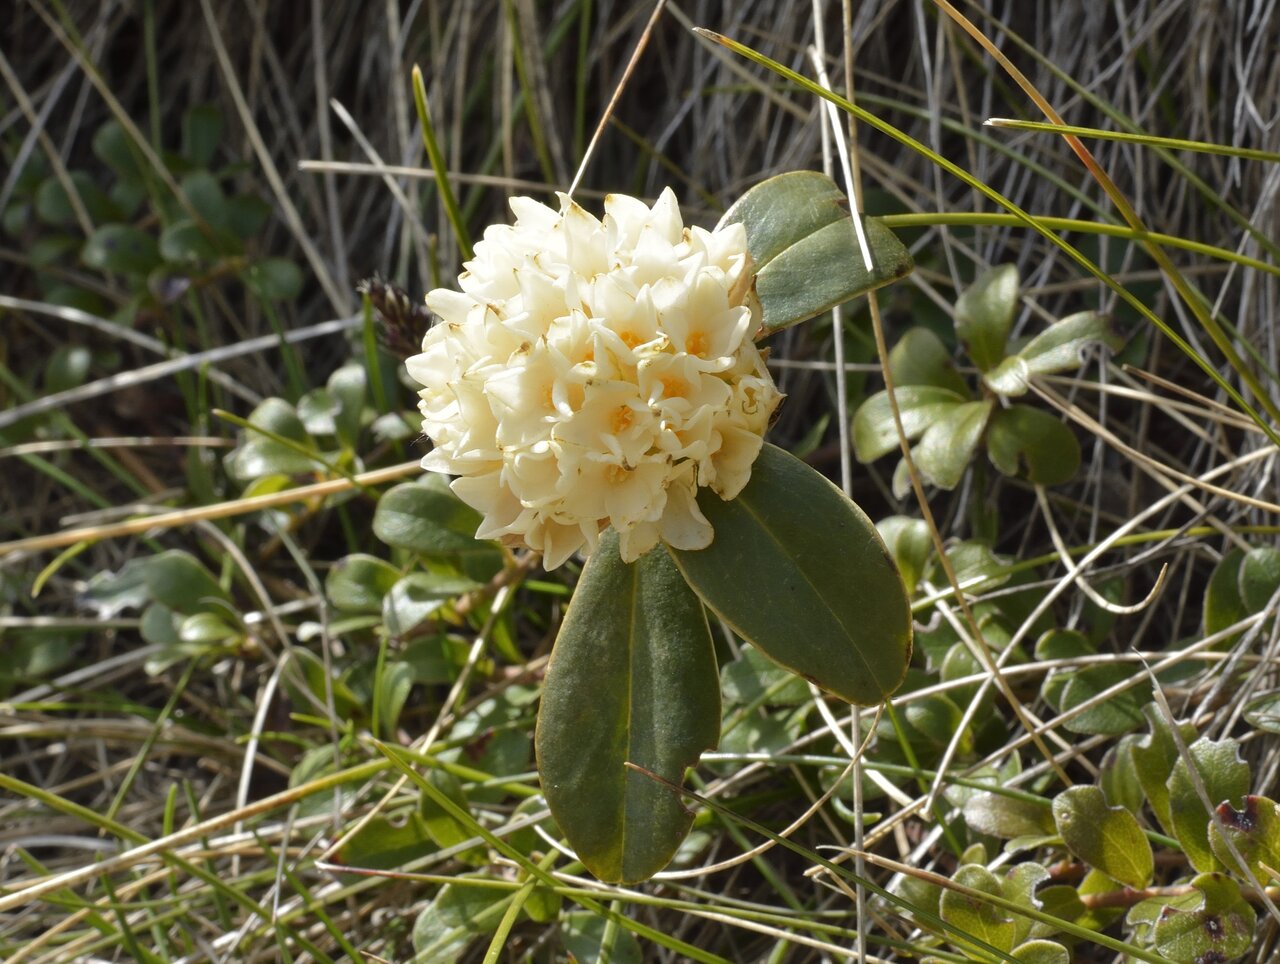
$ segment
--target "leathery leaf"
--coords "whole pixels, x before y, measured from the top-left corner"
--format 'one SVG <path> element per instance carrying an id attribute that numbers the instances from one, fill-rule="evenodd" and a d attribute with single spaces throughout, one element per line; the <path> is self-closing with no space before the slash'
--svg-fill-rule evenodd
<path id="1" fill-rule="evenodd" d="M 616 534 L 608 529 L 584 569 L 554 647 L 545 680 L 535 740 L 544 795 L 562 832 L 587 868 L 604 882 L 636 882 L 654 875 L 668 863 L 687 834 L 693 817 L 669 788 L 625 766 L 630 761 L 677 784 L 702 751 L 717 745 L 720 719 L 719 681 L 712 642 L 702 605 L 661 546 L 628 565 L 620 559 Z"/>
<path id="2" fill-rule="evenodd" d="M 818 472 L 782 450 L 766 443 L 753 468 L 749 483 L 735 499 L 726 502 L 706 488 L 700 493 L 699 506 L 716 531 L 711 546 L 700 550 L 669 550 L 691 586 L 732 628 L 771 659 L 844 700 L 865 705 L 882 701 L 902 682 L 910 655 L 912 622 L 908 599 L 896 568 L 873 524 L 854 503 Z"/>

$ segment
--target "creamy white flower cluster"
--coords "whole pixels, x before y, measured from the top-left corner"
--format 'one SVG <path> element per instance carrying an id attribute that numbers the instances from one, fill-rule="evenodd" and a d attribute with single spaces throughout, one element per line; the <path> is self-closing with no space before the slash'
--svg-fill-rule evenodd
<path id="1" fill-rule="evenodd" d="M 556 568 L 578 549 L 593 549 L 602 530 L 610 524 L 619 532 L 622 558 L 631 562 L 662 540 L 679 549 L 705 548 L 713 530 L 695 502 L 696 487 L 709 486 L 727 501 L 745 486 L 772 413 L 781 398 L 750 335 L 759 322 L 744 228 L 739 223 L 713 232 L 683 225 L 675 198 L 668 188 L 651 208 L 631 196 L 608 195 L 602 222 L 562 194 L 559 212 L 528 198 L 511 198 L 516 224 L 490 226 L 458 281 L 463 292 L 437 288 L 425 297 L 439 320 L 424 338 L 422 353 L 407 360 L 408 372 L 419 384 L 424 431 L 435 443 L 422 467 L 458 476 L 451 488 L 485 518 L 476 536 L 540 550 L 547 568 Z"/>

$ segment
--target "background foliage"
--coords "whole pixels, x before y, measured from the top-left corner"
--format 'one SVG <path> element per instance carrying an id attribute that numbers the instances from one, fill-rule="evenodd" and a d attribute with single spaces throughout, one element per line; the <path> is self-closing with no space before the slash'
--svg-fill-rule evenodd
<path id="1" fill-rule="evenodd" d="M 855 955 L 857 930 L 877 957 L 998 960 L 1271 958 L 1278 937 L 1274 896 L 1260 891 L 1280 856 L 1273 802 L 1276 754 L 1274 450 L 1196 365 L 1061 252 L 918 154 L 861 124 L 858 156 L 867 202 L 910 243 L 918 271 L 880 296 L 891 346 L 912 329 L 930 331 L 958 396 L 984 392 L 952 323 L 955 300 L 987 266 L 1014 264 L 1021 284 L 1009 349 L 1075 312 L 1102 311 L 1131 336 L 1121 353 L 1043 380 L 1021 402 L 1069 427 L 1081 451 L 1072 480 L 1044 490 L 991 464 L 991 437 L 930 502 L 982 638 L 973 637 L 915 505 L 886 459 L 849 472 L 850 491 L 882 528 L 916 601 L 917 652 L 906 686 L 881 715 L 862 713 L 857 736 L 874 736 L 853 790 L 848 707 L 823 701 L 712 623 L 724 694 L 721 747 L 689 779 L 707 800 L 667 879 L 634 889 L 598 888 L 555 848 L 532 768 L 538 681 L 576 576 L 471 540 L 475 521 L 438 480 L 395 476 L 258 512 L 0 558 L 0 956 L 7 960 L 388 959 L 814 960 Z M 602 0 L 302 4 L 18 1 L 0 33 L 0 540 L 222 502 L 398 465 L 421 454 L 396 352 L 425 322 L 412 305 L 458 272 L 460 246 L 424 158 L 407 77 L 421 64 L 436 128 L 469 233 L 505 216 L 504 197 L 566 186 L 652 8 Z M 776 172 L 821 166 L 823 110 L 814 98 L 691 34 L 690 24 L 722 32 L 809 76 L 810 3 L 669 3 L 587 171 L 579 198 L 677 188 L 689 220 L 709 225 L 751 185 Z M 1070 122 L 1275 151 L 1280 22 L 1268 2 L 1021 3 L 964 8 Z M 1039 117 L 1024 95 L 932 2 L 856 4 L 851 18 L 857 102 L 1036 214 L 1113 225 L 1105 231 L 1057 228 L 1239 388 L 1244 384 L 1060 138 L 982 128 L 987 116 Z M 1089 143 L 1152 230 L 1204 246 L 1167 249 L 1269 393 L 1277 372 L 1275 164 L 1111 142 Z M 855 452 L 838 423 L 881 388 L 866 307 L 858 304 L 774 337 L 771 365 L 788 399 L 769 438 L 840 481 Z M 382 343 L 355 282 L 378 273 L 413 295 Z M 911 907 L 813 867 L 861 839 L 869 856 L 846 864 Z M 822 15 L 832 77 L 842 76 L 839 3 Z M 752 853 L 834 787 L 782 846 Z M 1014 913 L 1018 906 L 1067 922 L 1080 933 Z"/>

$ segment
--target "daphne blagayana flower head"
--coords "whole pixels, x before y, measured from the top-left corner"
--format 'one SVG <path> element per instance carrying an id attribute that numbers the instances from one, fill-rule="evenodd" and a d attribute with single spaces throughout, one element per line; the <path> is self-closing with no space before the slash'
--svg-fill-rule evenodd
<path id="1" fill-rule="evenodd" d="M 759 322 L 744 228 L 738 223 L 712 232 L 684 226 L 673 194 L 668 188 L 652 207 L 626 195 L 608 195 L 602 221 L 562 194 L 558 211 L 527 198 L 511 198 L 515 224 L 490 226 L 459 279 L 460 292 L 440 288 L 427 294 L 427 305 L 439 319 L 406 367 L 419 384 L 424 431 L 434 444 L 422 467 L 455 475 L 454 493 L 484 516 L 476 536 L 540 550 L 547 568 L 556 568 L 579 549 L 593 550 L 600 532 L 610 524 L 619 532 L 622 558 L 631 562 L 662 540 L 679 549 L 705 548 L 714 535 L 696 502 L 697 488 L 706 486 L 728 500 L 746 485 L 771 415 L 781 398 L 751 337 Z"/>

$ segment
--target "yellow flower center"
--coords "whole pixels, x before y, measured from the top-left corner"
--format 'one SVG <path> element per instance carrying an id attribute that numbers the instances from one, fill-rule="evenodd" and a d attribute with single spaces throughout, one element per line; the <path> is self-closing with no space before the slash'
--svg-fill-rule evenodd
<path id="1" fill-rule="evenodd" d="M 628 428 L 633 424 L 635 415 L 634 411 L 628 406 L 623 405 L 616 408 L 612 414 L 610 420 L 610 426 L 612 434 L 618 434 Z"/>
<path id="2" fill-rule="evenodd" d="M 663 396 L 667 398 L 680 397 L 684 397 L 689 391 L 689 386 L 685 380 L 681 378 L 673 376 L 668 376 L 660 379 L 663 389 Z"/>

